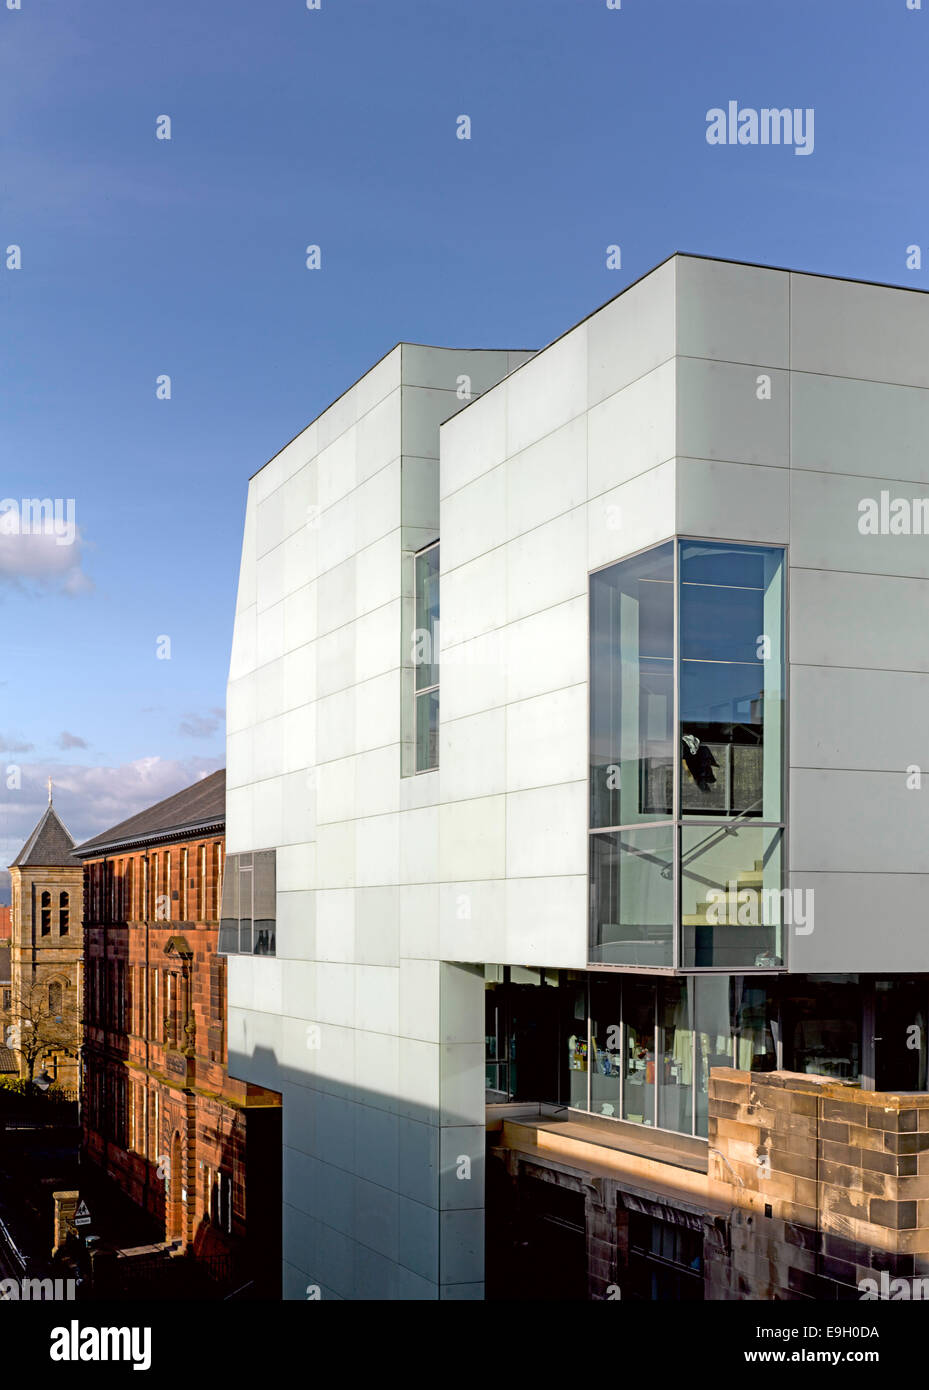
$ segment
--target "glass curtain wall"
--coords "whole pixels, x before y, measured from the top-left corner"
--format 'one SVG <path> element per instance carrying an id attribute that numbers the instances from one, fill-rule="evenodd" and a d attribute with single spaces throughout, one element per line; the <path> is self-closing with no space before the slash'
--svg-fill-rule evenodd
<path id="1" fill-rule="evenodd" d="M 784 554 L 780 548 L 697 541 L 668 542 L 590 576 L 590 961 L 595 964 L 735 970 L 783 965 L 782 935 L 784 694 Z"/>
<path id="2" fill-rule="evenodd" d="M 682 965 L 700 968 L 770 967 L 783 964 L 781 934 L 783 737 L 784 733 L 783 553 L 781 549 L 682 540 L 679 559 L 679 711 Z"/>
<path id="3" fill-rule="evenodd" d="M 881 1026 L 886 1058 L 878 1054 L 878 1089 L 925 1089 L 927 1065 L 923 1038 L 929 998 L 927 979 L 865 980 L 856 975 L 766 976 L 750 973 L 649 976 L 603 970 L 588 973 L 488 966 L 486 1060 L 488 1103 L 511 1100 L 567 1106 L 596 1116 L 705 1137 L 708 1129 L 709 1077 L 714 1066 L 752 1072 L 772 1072 L 780 1062 L 788 1070 L 861 1082 L 862 1009 L 871 1001 L 872 1024 Z"/>
<path id="4" fill-rule="evenodd" d="M 769 981 L 749 976 L 712 975 L 664 978 L 604 973 L 590 976 L 590 1104 L 577 1086 L 570 1095 L 561 1093 L 568 1104 L 595 1114 L 703 1137 L 707 1134 L 709 1073 L 712 1067 L 735 1067 L 743 1070 L 770 1071 L 776 1068 L 777 1002 Z"/>
<path id="5" fill-rule="evenodd" d="M 590 841 L 591 917 L 591 960 L 600 963 L 658 966 L 673 965 L 674 893 L 673 869 L 674 851 L 673 802 L 674 758 L 674 548 L 671 542 L 590 576 L 590 827 L 599 832 Z"/>

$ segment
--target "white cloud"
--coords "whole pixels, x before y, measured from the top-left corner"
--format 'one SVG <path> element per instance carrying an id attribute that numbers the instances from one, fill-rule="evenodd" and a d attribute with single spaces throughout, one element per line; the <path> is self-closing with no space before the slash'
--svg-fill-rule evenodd
<path id="1" fill-rule="evenodd" d="M 35 594 L 57 591 L 72 597 L 94 590 L 93 582 L 83 570 L 83 553 L 79 535 L 69 544 L 61 544 L 61 538 L 50 529 L 25 533 L 7 531 L 0 525 L 0 589 L 7 587 Z"/>
<path id="2" fill-rule="evenodd" d="M 224 765 L 223 758 L 193 757 L 179 761 L 152 756 L 114 767 L 87 767 L 50 763 L 33 763 L 23 769 L 23 788 L 9 791 L 0 777 L 0 865 L 7 866 L 20 849 L 47 807 L 47 777 L 52 776 L 55 809 L 77 843 L 92 837 L 190 785 Z"/>

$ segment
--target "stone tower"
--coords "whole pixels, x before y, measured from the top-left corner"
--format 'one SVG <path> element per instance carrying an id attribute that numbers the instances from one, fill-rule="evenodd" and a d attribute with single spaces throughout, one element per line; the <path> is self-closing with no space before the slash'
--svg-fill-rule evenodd
<path id="1" fill-rule="evenodd" d="M 69 1089 L 79 1088 L 82 1008 L 83 902 L 83 867 L 73 855 L 74 841 L 53 808 L 50 784 L 48 807 L 10 867 L 12 885 L 11 978 L 11 1007 L 6 1041 L 16 1051 L 21 1077 L 39 1077 L 44 1069 L 52 1080 Z"/>

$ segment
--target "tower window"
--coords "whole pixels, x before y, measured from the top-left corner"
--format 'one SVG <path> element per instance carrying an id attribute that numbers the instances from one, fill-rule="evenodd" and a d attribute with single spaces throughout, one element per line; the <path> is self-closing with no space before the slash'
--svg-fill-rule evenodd
<path id="1" fill-rule="evenodd" d="M 69 894 L 63 890 L 59 896 L 59 935 L 66 935 L 69 931 L 70 921 Z"/>
<path id="2" fill-rule="evenodd" d="M 49 891 L 43 891 L 41 895 L 41 934 L 44 936 L 49 934 L 51 929 L 51 895 Z"/>

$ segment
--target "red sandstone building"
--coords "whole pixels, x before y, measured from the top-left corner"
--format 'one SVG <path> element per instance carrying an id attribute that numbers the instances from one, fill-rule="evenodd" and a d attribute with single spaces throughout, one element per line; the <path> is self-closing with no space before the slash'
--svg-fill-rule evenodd
<path id="1" fill-rule="evenodd" d="M 225 774 L 223 769 L 77 847 L 75 853 L 84 863 L 84 935 L 85 981 L 82 1137 L 85 1156 L 163 1227 L 164 1242 L 201 1257 L 224 1256 L 238 1278 L 275 1297 L 280 1254 L 280 1095 L 228 1077 L 226 1038 L 226 960 L 216 952 L 224 850 Z"/>

